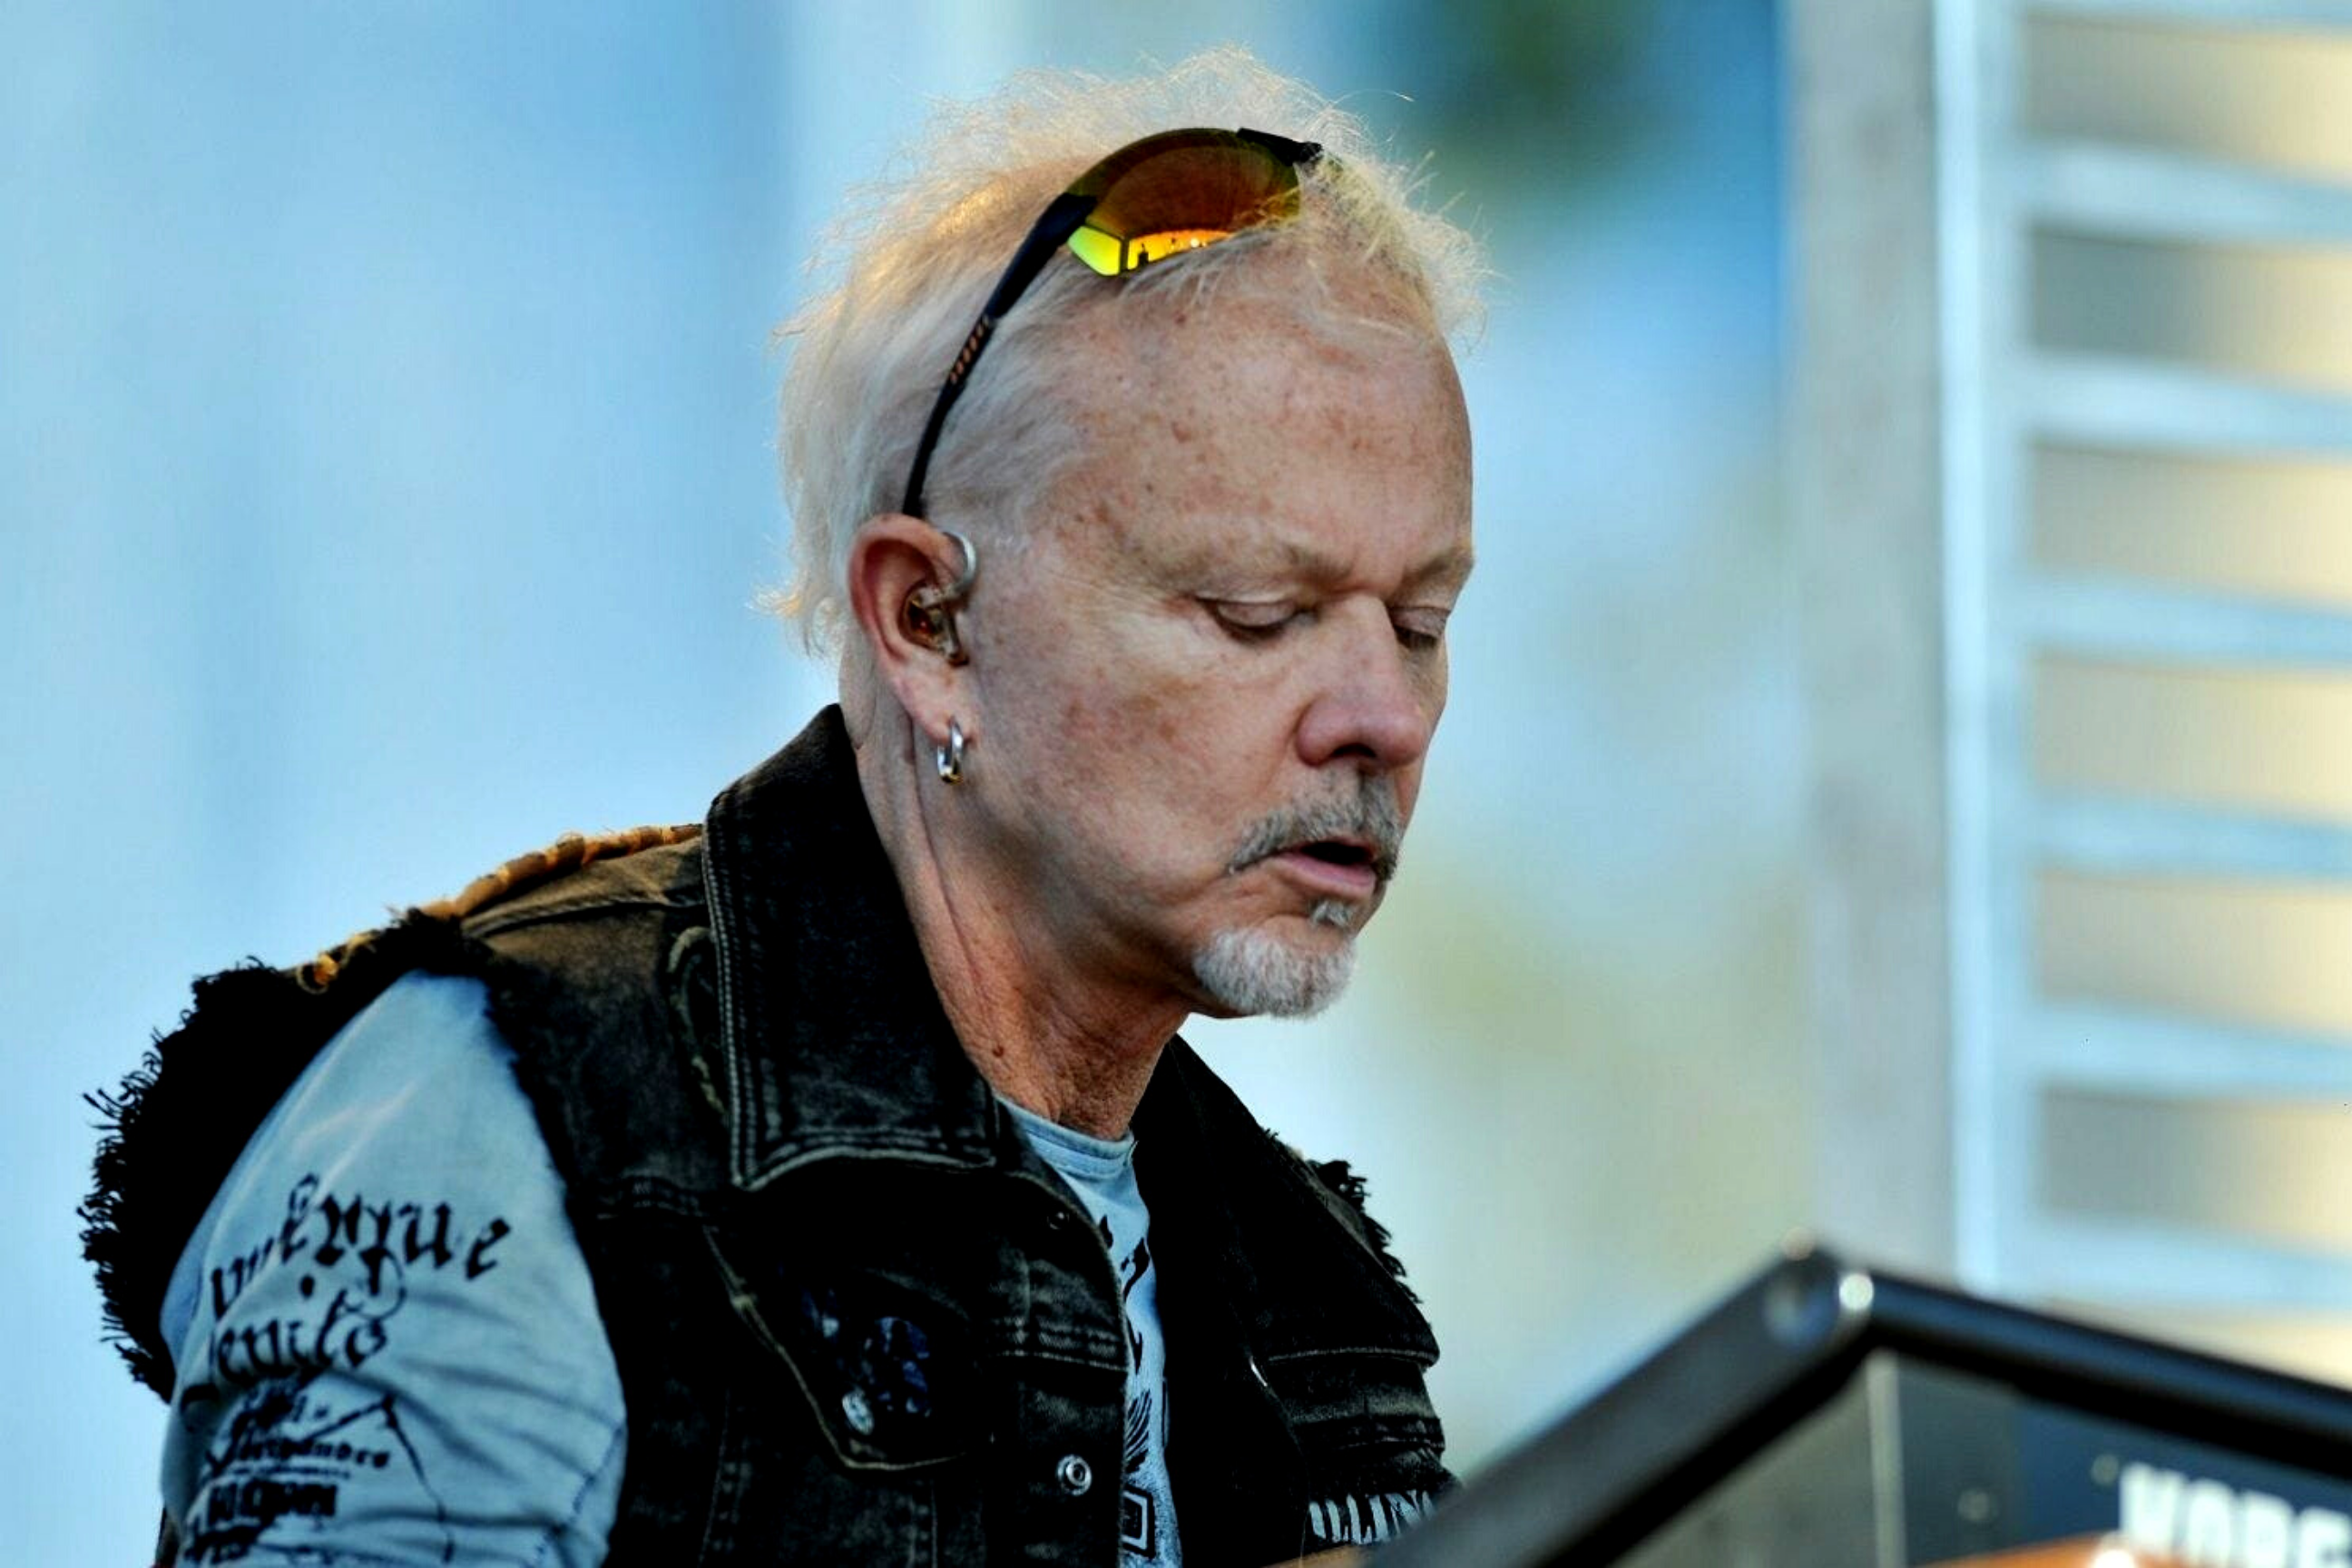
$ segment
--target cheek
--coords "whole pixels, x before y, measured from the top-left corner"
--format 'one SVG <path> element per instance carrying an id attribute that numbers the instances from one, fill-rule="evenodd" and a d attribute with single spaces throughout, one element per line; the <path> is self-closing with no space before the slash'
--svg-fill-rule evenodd
<path id="1" fill-rule="evenodd" d="M 997 667 L 1003 687 L 994 697 L 1003 714 L 1038 743 L 1049 746 L 1083 774 L 1134 752 L 1164 760 L 1198 740 L 1207 702 L 1229 680 L 1177 617 L 1147 605 L 1103 595 L 1105 601 L 1091 614 L 1034 601 L 1017 606 L 1025 626 L 1019 660 Z"/>
<path id="2" fill-rule="evenodd" d="M 1414 815 L 1423 773 L 1422 764 L 1416 763 L 1395 775 L 1395 787 L 1399 810 L 1405 822 L 1409 825 Z"/>
<path id="3" fill-rule="evenodd" d="M 1098 624 L 1088 626 L 1060 626 L 1043 633 L 1037 646 L 1044 656 L 1018 676 L 1032 690 L 1055 694 L 1050 701 L 1020 703 L 1045 731 L 1036 739 L 1068 755 L 1080 771 L 1133 751 L 1160 752 L 1183 731 L 1193 680 L 1148 638 Z"/>
<path id="4" fill-rule="evenodd" d="M 1058 776 L 1048 785 L 1076 810 L 1116 825 L 1123 832 L 1199 847 L 1201 835 L 1210 834 L 1222 858 L 1224 838 L 1237 824 L 1269 809 L 1276 778 L 1290 752 L 1278 717 L 1281 700 L 1277 694 L 1250 687 L 1216 659 L 1196 658 L 1188 668 L 1128 668 L 1108 679 L 1099 668 L 1078 668 L 1062 701 L 1053 706 L 1055 728 L 1037 743 L 1054 748 Z"/>
<path id="5" fill-rule="evenodd" d="M 1447 702 L 1450 687 L 1450 655 L 1445 646 L 1442 643 L 1434 653 L 1428 671 L 1424 679 L 1424 689 L 1433 728 L 1442 717 Z"/>
<path id="6" fill-rule="evenodd" d="M 1197 782 L 1195 757 L 1210 727 L 1202 719 L 1195 679 L 1143 657 L 1131 641 L 1103 636 L 1101 627 L 1058 626 L 1040 635 L 1034 656 L 1014 668 L 1000 666 L 989 704 L 992 740 L 1020 759 L 1021 790 L 1051 818 L 1090 818 L 1126 833 L 1145 832 L 1180 810 Z"/>
<path id="7" fill-rule="evenodd" d="M 1171 793 L 1198 784 L 1213 766 L 1213 760 L 1236 740 L 1232 689 L 1192 672 L 1179 676 L 1163 673 L 1155 679 L 1104 680 L 1098 671 L 1083 671 L 1086 682 L 1074 689 L 1062 707 L 1057 742 L 1067 747 L 1082 770 L 1100 766 L 1112 773 L 1132 773 L 1137 766 L 1120 766 L 1121 756 L 1170 784 Z"/>
<path id="8" fill-rule="evenodd" d="M 1080 584 L 1072 589 L 1094 607 L 1089 614 L 1067 598 L 1033 592 L 1006 605 L 1005 623 L 1027 627 L 1017 640 L 978 657 L 992 736 L 1025 755 L 1034 789 L 1070 811 L 1118 819 L 1136 830 L 1177 818 L 1265 809 L 1260 799 L 1293 752 L 1287 734 L 1298 710 L 1295 671 L 1258 653 L 1208 637 L 1182 612 Z"/>

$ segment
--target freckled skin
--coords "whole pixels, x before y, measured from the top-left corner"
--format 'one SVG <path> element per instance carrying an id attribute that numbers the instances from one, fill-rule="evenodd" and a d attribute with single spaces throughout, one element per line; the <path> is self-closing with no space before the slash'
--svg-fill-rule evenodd
<path id="1" fill-rule="evenodd" d="M 1422 331 L 1318 332 L 1297 293 L 1228 287 L 1180 310 L 1151 298 L 1118 300 L 1073 325 L 1068 355 L 1084 369 L 1086 455 L 1055 488 L 1046 522 L 1019 554 L 987 561 L 959 626 L 972 657 L 943 697 L 973 741 L 964 785 L 867 786 L 935 977 L 967 1047 L 1002 1092 L 1074 1125 L 1122 1130 L 1161 1047 L 1188 1013 L 1216 1008 L 1193 974 L 1193 957 L 1217 931 L 1255 926 L 1308 950 L 1351 939 L 1308 918 L 1318 895 L 1271 861 L 1232 875 L 1227 867 L 1251 826 L 1282 809 L 1353 795 L 1365 774 L 1390 778 L 1408 816 L 1447 689 L 1442 628 L 1469 568 L 1469 439 L 1458 384 L 1444 347 Z M 1334 301 L 1378 316 L 1378 290 L 1362 288 Z M 906 754 L 928 767 L 927 742 Z"/>

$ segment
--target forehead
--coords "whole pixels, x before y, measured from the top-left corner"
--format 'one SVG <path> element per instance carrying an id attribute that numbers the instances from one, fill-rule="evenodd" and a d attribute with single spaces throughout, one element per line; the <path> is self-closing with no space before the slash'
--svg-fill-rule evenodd
<path id="1" fill-rule="evenodd" d="M 1469 436 L 1452 357 L 1435 333 L 1361 290 L 1321 287 L 1292 291 L 1255 284 L 1124 297 L 1087 314 L 1072 348 L 1084 379 L 1072 399 L 1082 450 L 1059 487 L 1057 511 L 1087 521 L 1081 531 L 1142 561 L 1173 565 L 1245 552 L 1257 565 L 1305 572 L 1357 564 L 1415 571 L 1439 556 L 1467 558 L 1470 519 Z"/>

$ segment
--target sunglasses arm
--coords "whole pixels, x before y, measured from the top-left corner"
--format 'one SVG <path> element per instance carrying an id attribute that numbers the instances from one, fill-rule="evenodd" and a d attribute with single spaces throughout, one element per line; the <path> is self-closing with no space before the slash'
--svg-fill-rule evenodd
<path id="1" fill-rule="evenodd" d="M 982 352 L 1000 321 L 1032 285 L 1055 251 L 1076 232 L 1098 202 L 1095 196 L 1066 192 L 1055 199 L 1033 227 L 993 289 L 978 319 L 963 342 L 934 403 L 919 442 L 900 512 L 919 519 L 929 465 L 950 408 L 959 398 Z"/>

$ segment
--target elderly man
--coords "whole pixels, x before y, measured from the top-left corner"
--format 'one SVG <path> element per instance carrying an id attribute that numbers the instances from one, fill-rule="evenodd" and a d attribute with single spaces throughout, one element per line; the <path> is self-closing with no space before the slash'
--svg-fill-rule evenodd
<path id="1" fill-rule="evenodd" d="M 189 1562 L 1264 1563 L 1394 1532 L 1446 1482 L 1422 1374 L 1436 1348 L 1343 1165 L 1311 1166 L 1265 1132 L 1175 1034 L 1186 1015 L 1307 1014 L 1332 998 L 1390 878 L 1446 691 L 1445 625 L 1471 563 L 1468 432 L 1445 337 L 1465 310 L 1470 250 L 1328 105 L 1229 52 L 1132 84 L 1038 79 L 936 126 L 919 174 L 847 228 L 845 280 L 801 319 L 783 426 L 803 575 L 791 602 L 816 640 L 838 637 L 841 700 L 688 827 L 564 841 L 294 971 L 236 970 L 198 984 L 198 1007 L 121 1100 L 92 1203 L 90 1246 L 136 1371 L 173 1403 L 164 1465 L 168 1556 Z"/>

